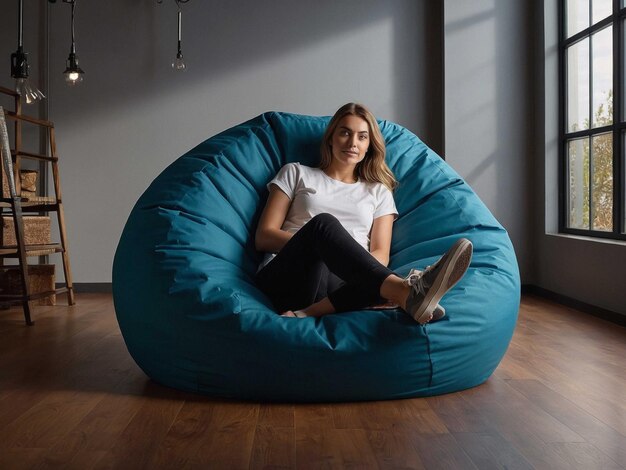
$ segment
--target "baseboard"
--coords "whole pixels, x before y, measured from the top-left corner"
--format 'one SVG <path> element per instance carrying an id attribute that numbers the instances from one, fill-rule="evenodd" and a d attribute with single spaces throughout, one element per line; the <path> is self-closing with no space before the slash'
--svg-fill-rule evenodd
<path id="1" fill-rule="evenodd" d="M 626 326 L 626 315 L 621 314 L 613 311 L 589 304 L 549 290 L 533 285 L 523 285 L 521 290 L 523 294 L 530 294 L 545 298 L 563 305 L 611 322 L 622 326 Z"/>
<path id="2" fill-rule="evenodd" d="M 112 293 L 112 283 L 102 282 L 104 283 L 74 283 L 73 285 L 75 293 Z M 57 288 L 66 286 L 64 283 L 57 283 Z"/>

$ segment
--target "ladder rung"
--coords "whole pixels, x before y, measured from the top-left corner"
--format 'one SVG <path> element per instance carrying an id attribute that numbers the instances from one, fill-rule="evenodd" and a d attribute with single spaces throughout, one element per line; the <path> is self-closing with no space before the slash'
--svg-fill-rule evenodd
<path id="1" fill-rule="evenodd" d="M 0 93 L 1 93 L 15 97 L 19 97 L 21 95 L 14 90 L 4 87 L 0 86 Z"/>
<path id="2" fill-rule="evenodd" d="M 35 212 L 45 212 L 58 211 L 59 207 L 58 203 L 54 202 L 46 204 L 42 203 L 22 203 L 21 206 L 22 212 L 26 213 Z M 0 208 L 13 207 L 8 203 L 0 202 Z M 3 215 L 12 215 L 9 213 L 3 213 Z"/>
<path id="3" fill-rule="evenodd" d="M 18 155 L 22 157 L 38 160 L 51 162 L 55 162 L 58 161 L 58 157 L 54 157 L 38 154 L 22 151 L 16 152 L 15 150 L 11 150 L 11 153 L 14 157 Z"/>
<path id="4" fill-rule="evenodd" d="M 67 292 L 67 287 L 55 288 L 57 289 L 36 293 L 32 293 L 27 296 L 20 294 L 0 294 L 0 302 L 10 302 L 21 301 L 26 300 L 25 297 L 29 300 L 35 300 L 47 297 L 54 295 L 62 294 Z"/>
<path id="5" fill-rule="evenodd" d="M 52 122 L 21 114 L 19 115 L 14 112 L 5 110 L 5 114 L 7 118 L 17 121 L 22 121 L 50 128 L 54 128 L 54 124 Z"/>
<path id="6" fill-rule="evenodd" d="M 57 243 L 53 244 L 27 245 L 25 248 L 26 256 L 41 256 L 47 254 L 58 253 L 62 253 L 64 250 L 61 244 Z M 19 257 L 19 252 L 17 246 L 5 246 L 0 248 L 0 257 Z"/>
<path id="7" fill-rule="evenodd" d="M 27 198 L 22 198 L 19 203 L 14 203 L 11 199 L 7 198 L 0 198 L 0 208 L 13 208 L 14 204 L 16 206 L 19 204 L 23 211 L 43 211 L 47 209 L 38 209 L 41 207 L 57 207 L 60 202 L 53 198 L 42 198 L 38 197 L 31 201 Z M 55 210 L 54 208 L 49 210 Z"/>

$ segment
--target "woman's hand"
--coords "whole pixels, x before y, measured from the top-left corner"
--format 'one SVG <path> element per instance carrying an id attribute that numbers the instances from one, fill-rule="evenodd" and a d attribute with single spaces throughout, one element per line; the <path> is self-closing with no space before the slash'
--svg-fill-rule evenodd
<path id="1" fill-rule="evenodd" d="M 294 234 L 281 230 L 291 203 L 289 197 L 276 185 L 272 184 L 270 188 L 270 193 L 266 205 L 260 218 L 255 237 L 255 246 L 258 251 L 273 253 L 278 253 Z"/>
<path id="2" fill-rule="evenodd" d="M 389 262 L 393 223 L 395 218 L 394 214 L 388 214 L 374 219 L 370 236 L 370 253 L 383 265 L 387 266 Z"/>

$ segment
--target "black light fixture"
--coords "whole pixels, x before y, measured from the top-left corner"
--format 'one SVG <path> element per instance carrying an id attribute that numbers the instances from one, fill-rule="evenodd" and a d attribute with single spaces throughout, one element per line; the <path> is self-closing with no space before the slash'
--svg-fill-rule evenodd
<path id="1" fill-rule="evenodd" d="M 175 70 L 183 71 L 187 68 L 183 58 L 182 49 L 182 13 L 181 4 L 187 3 L 190 0 L 174 0 L 176 4 L 178 9 L 177 16 L 178 34 L 177 43 L 177 52 L 176 57 L 172 63 L 172 68 Z M 163 3 L 163 0 L 157 0 L 158 5 L 159 4 Z"/>
<path id="2" fill-rule="evenodd" d="M 46 97 L 38 88 L 32 86 L 29 80 L 29 71 L 30 67 L 28 63 L 28 55 L 23 48 L 23 0 L 18 0 L 18 47 L 17 51 L 11 54 L 11 75 L 15 80 L 15 84 L 16 92 L 24 98 L 28 105 Z"/>
<path id="3" fill-rule="evenodd" d="M 64 72 L 66 83 L 73 86 L 82 82 L 83 80 L 84 71 L 78 66 L 78 58 L 76 54 L 74 21 L 75 15 L 76 0 L 62 0 L 66 3 L 71 3 L 71 49 L 66 64 L 66 68 Z"/>
<path id="4" fill-rule="evenodd" d="M 66 83 L 71 86 L 75 86 L 83 81 L 84 71 L 79 66 L 78 56 L 76 55 L 75 34 L 75 14 L 76 0 L 62 0 L 63 2 L 71 5 L 71 46 L 69 55 L 66 64 L 66 68 L 63 73 L 64 74 Z M 49 0 L 50 3 L 56 3 L 56 0 Z"/>

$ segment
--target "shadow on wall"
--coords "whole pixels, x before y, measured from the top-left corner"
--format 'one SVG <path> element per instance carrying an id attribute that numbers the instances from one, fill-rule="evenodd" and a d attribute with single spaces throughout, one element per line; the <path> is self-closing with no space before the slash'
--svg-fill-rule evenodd
<path id="1" fill-rule="evenodd" d="M 447 102 L 448 122 L 456 136 L 455 153 L 452 163 L 465 179 L 476 191 L 509 232 L 516 249 L 522 275 L 533 272 L 530 263 L 531 238 L 533 234 L 532 193 L 533 172 L 531 110 L 528 103 L 532 93 L 529 40 L 531 17 L 520 4 L 492 0 L 460 5 L 448 12 L 453 21 L 446 23 L 446 41 L 450 38 L 457 49 L 451 52 L 462 62 L 456 73 L 448 83 L 449 91 L 461 101 L 458 106 L 459 112 L 455 114 L 456 103 Z"/>

